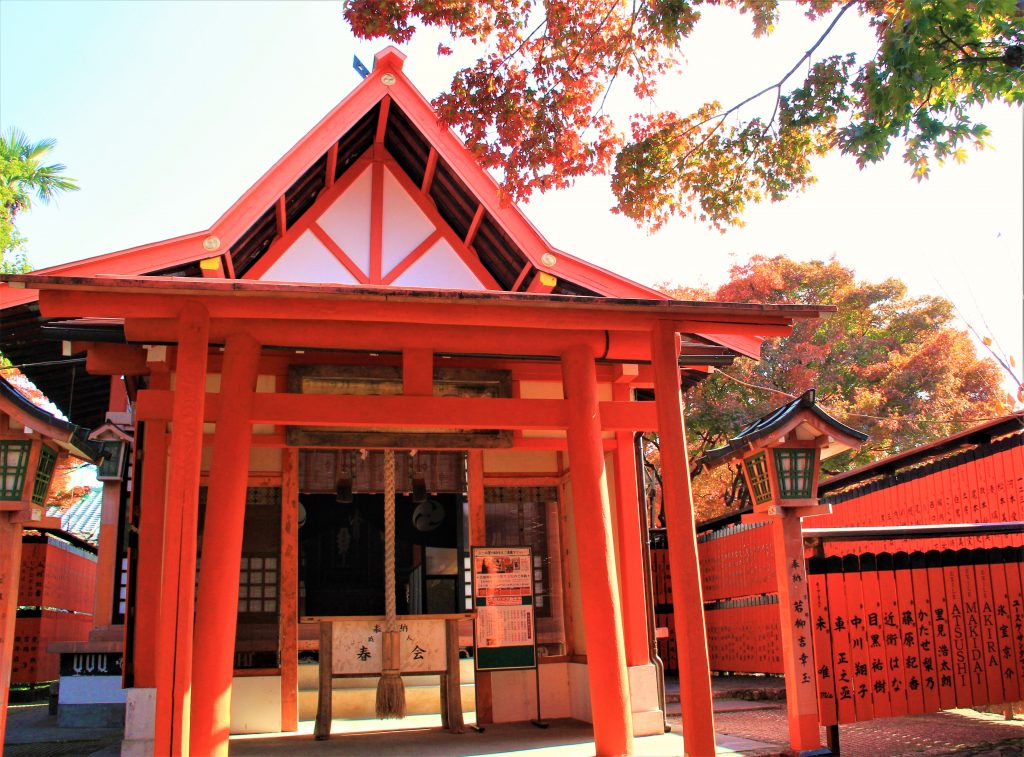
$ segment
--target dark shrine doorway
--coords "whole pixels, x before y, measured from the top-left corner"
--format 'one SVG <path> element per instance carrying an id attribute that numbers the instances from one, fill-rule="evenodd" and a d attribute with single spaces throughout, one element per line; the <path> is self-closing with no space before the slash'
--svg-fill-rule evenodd
<path id="1" fill-rule="evenodd" d="M 381 452 L 301 450 L 299 508 L 299 613 L 300 617 L 379 616 L 385 613 L 383 456 Z M 396 451 L 396 598 L 398 615 L 445 614 L 464 612 L 469 577 L 465 570 L 466 539 L 465 452 L 422 452 Z"/>

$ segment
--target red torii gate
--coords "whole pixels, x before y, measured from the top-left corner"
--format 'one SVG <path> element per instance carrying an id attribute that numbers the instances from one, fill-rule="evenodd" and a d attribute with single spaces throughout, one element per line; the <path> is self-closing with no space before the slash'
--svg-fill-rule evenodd
<path id="1" fill-rule="evenodd" d="M 42 319 L 73 319 L 109 333 L 115 344 L 91 340 L 69 345 L 73 352 L 85 351 L 90 374 L 140 377 L 134 421 L 146 423 L 136 586 L 135 686 L 156 688 L 155 753 L 225 754 L 228 737 L 239 552 L 254 425 L 386 429 L 510 429 L 518 434 L 514 447 L 546 444 L 568 451 L 593 723 L 599 755 L 632 753 L 632 726 L 628 668 L 650 661 L 632 450 L 632 433 L 657 429 L 661 435 L 666 508 L 672 533 L 671 568 L 684 592 L 675 612 L 679 642 L 692 666 L 681 679 L 687 754 L 714 754 L 714 732 L 680 390 L 680 361 L 699 372 L 719 359 L 756 355 L 764 338 L 789 334 L 796 319 L 817 317 L 829 307 L 679 302 L 553 249 L 515 207 L 502 202 L 498 186 L 436 116 L 402 71 L 403 55 L 390 48 L 377 56 L 374 72 L 207 231 L 0 282 L 4 308 L 22 306 L 36 298 Z M 368 397 L 256 391 L 257 376 L 311 360 L 307 350 L 330 361 L 401 367 L 401 395 Z M 434 370 L 441 359 L 504 370 L 559 385 L 560 397 L 433 397 Z M 331 209 L 365 185 L 366 248 L 329 234 Z M 282 728 L 294 728 L 296 628 L 282 617 Z M 481 452 L 469 442 L 470 539 L 484 544 Z M 417 244 L 389 250 L 389 231 L 403 225 L 386 214 L 399 196 L 419 223 L 431 228 Z M 204 445 L 212 452 L 204 544 L 197 599 L 194 588 L 199 488 Z M 450 289 L 408 278 L 429 259 L 466 284 Z M 296 454 L 283 433 L 257 436 L 260 445 L 285 449 L 281 478 L 295 483 Z M 610 507 L 605 451 L 613 453 L 617 507 Z M 490 674 L 479 675 L 480 710 L 490 708 Z M 630 402 L 630 388 L 654 388 L 656 403 Z M 206 391 L 207 377 L 220 373 L 220 392 Z M 565 433 L 558 439 L 525 438 L 537 431 Z M 204 436 L 203 423 L 216 423 L 214 434 Z"/>
<path id="2" fill-rule="evenodd" d="M 544 297 L 515 298 L 507 295 L 358 289 L 340 287 L 176 279 L 21 276 L 10 280 L 40 289 L 40 312 L 47 318 L 122 318 L 134 340 L 166 340 L 169 327 L 177 331 L 176 387 L 139 391 L 137 418 L 173 425 L 167 461 L 167 494 L 161 535 L 144 519 L 140 538 L 141 584 L 162 586 L 159 610 L 154 603 L 139 605 L 139 628 L 158 629 L 156 648 L 174 651 L 156 656 L 157 752 L 205 752 L 226 742 L 234 616 L 238 587 L 230 568 L 238 563 L 251 423 L 363 427 L 566 429 L 577 502 L 580 570 L 598 754 L 629 754 L 632 750 L 623 620 L 607 491 L 602 431 L 658 430 L 661 437 L 667 516 L 672 535 L 671 560 L 679 585 L 699 587 L 683 417 L 679 392 L 679 331 L 786 333 L 793 319 L 811 314 L 804 308 L 739 305 L 727 307 L 678 302 Z M 374 398 L 254 392 L 261 343 L 272 334 L 275 347 L 341 349 L 364 341 L 358 325 L 383 321 L 395 325 L 389 332 L 402 354 L 404 395 Z M 530 344 L 532 355 L 560 358 L 565 399 L 492 399 L 425 396 L 414 389 L 431 381 L 434 353 L 459 344 L 492 343 L 491 330 L 500 328 L 513 344 Z M 687 753 L 712 754 L 714 736 L 700 593 L 692 590 L 676 607 L 679 642 L 692 666 L 682 680 Z M 632 334 L 630 359 L 652 364 L 645 373 L 658 398 L 655 403 L 598 400 L 594 346 L 615 330 Z M 220 506 L 208 510 L 205 557 L 196 604 L 195 645 L 203 648 L 202 658 L 193 655 L 193 584 L 197 497 L 204 422 L 215 422 L 210 499 Z M 224 343 L 222 387 L 230 387 L 230 398 L 204 391 L 210 344 Z M 331 323 L 319 339 L 316 324 Z"/>

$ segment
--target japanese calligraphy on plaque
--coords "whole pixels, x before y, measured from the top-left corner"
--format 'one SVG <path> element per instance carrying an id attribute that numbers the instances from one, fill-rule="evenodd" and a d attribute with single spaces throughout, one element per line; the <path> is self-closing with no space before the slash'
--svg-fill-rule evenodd
<path id="1" fill-rule="evenodd" d="M 381 640 L 384 629 L 384 620 L 343 620 L 333 622 L 333 675 L 361 675 L 372 676 L 381 674 L 382 652 Z M 411 619 L 400 621 L 399 628 L 401 635 L 401 669 L 403 673 L 422 673 L 443 672 L 445 668 L 445 619 Z"/>
<path id="2" fill-rule="evenodd" d="M 473 586 L 473 605 L 476 612 L 475 637 L 477 670 L 533 668 L 536 664 L 534 597 L 534 573 L 531 547 L 473 547 L 472 552 Z"/>

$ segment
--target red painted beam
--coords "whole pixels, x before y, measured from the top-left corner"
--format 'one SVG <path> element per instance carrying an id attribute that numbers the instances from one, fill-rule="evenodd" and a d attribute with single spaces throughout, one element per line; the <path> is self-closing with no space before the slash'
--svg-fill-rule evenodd
<path id="1" fill-rule="evenodd" d="M 254 399 L 252 422 L 265 424 L 315 426 L 504 429 L 565 429 L 569 421 L 566 400 L 533 399 L 341 395 L 274 393 L 257 393 Z M 601 427 L 605 430 L 657 430 L 655 403 L 607 401 L 599 403 Z M 158 390 L 140 390 L 135 409 L 139 418 L 145 420 L 169 419 L 174 392 Z M 220 394 L 209 392 L 206 396 L 204 422 L 216 422 L 220 411 Z"/>
<path id="2" fill-rule="evenodd" d="M 309 229 L 323 245 L 349 272 L 357 281 L 363 284 L 367 284 L 371 282 L 366 275 L 351 258 L 323 228 L 316 223 L 311 223 Z"/>
<path id="3" fill-rule="evenodd" d="M 132 376 L 147 375 L 150 371 L 146 358 L 146 353 L 143 348 L 133 345 L 102 343 L 92 343 L 87 347 L 86 370 L 91 375 Z"/>
<path id="4" fill-rule="evenodd" d="M 47 318 L 99 317 L 124 318 L 174 318 L 187 298 L 201 299 L 213 318 L 276 318 L 298 321 L 348 320 L 506 327 L 513 324 L 520 327 L 549 329 L 554 325 L 561 329 L 601 329 L 650 330 L 656 313 L 597 309 L 573 309 L 546 302 L 536 302 L 537 307 L 529 307 L 498 301 L 482 301 L 471 298 L 435 297 L 384 299 L 376 295 L 366 296 L 356 290 L 344 298 L 324 295 L 292 298 L 266 297 L 253 294 L 172 294 L 164 290 L 145 294 L 138 291 L 112 292 L 45 290 L 40 295 L 41 313 Z"/>
<path id="5" fill-rule="evenodd" d="M 260 279 L 270 268 L 304 232 L 314 225 L 323 212 L 355 182 L 370 163 L 368 158 L 362 157 L 351 165 L 340 180 L 336 180 L 319 195 L 314 203 L 294 224 L 275 239 L 267 250 L 244 275 L 245 279 L 251 280 Z"/>
<path id="6" fill-rule="evenodd" d="M 460 354 L 494 349 L 511 356 L 556 356 L 573 344 L 589 344 L 598 355 L 612 359 L 644 361 L 650 358 L 650 343 L 640 332 L 568 331 L 489 327 L 479 328 L 456 326 L 424 326 L 388 322 L 344 325 L 333 323 L 293 321 L 275 321 L 257 318 L 252 320 L 218 319 L 211 326 L 211 341 L 221 344 L 229 333 L 245 331 L 264 344 L 285 347 L 382 352 L 399 352 L 408 348 L 423 348 L 439 353 Z M 126 320 L 125 329 L 128 340 L 141 343 L 174 341 L 174 323 L 168 319 L 134 319 Z"/>
<path id="7" fill-rule="evenodd" d="M 390 285 L 407 270 L 429 250 L 436 242 L 442 238 L 441 232 L 436 230 L 419 244 L 384 276 L 382 283 L 386 285 Z"/>
<path id="8" fill-rule="evenodd" d="M 437 150 L 431 147 L 429 152 L 424 174 L 420 189 L 421 193 L 425 195 L 429 194 L 430 189 L 436 170 L 438 158 Z"/>

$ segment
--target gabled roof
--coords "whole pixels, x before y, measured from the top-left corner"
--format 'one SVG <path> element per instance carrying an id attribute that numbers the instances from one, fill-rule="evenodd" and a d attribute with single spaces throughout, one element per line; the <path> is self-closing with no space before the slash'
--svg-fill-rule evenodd
<path id="1" fill-rule="evenodd" d="M 83 540 L 94 547 L 98 544 L 101 524 L 103 486 L 99 485 L 90 489 L 75 503 L 63 511 L 58 507 L 50 507 L 47 512 L 47 517 L 59 517 L 61 521 L 61 530 Z"/>
<path id="2" fill-rule="evenodd" d="M 724 446 L 707 452 L 694 462 L 694 475 L 704 467 L 711 468 L 718 466 L 747 448 L 757 446 L 759 442 L 769 437 L 785 434 L 800 427 L 807 420 L 811 420 L 817 431 L 826 430 L 844 443 L 829 446 L 822 450 L 822 459 L 865 442 L 869 436 L 838 421 L 816 404 L 816 393 L 814 389 L 810 389 L 790 402 L 774 410 L 745 427 Z"/>
<path id="3" fill-rule="evenodd" d="M 324 201 L 361 170 L 369 157 L 385 157 L 388 167 L 447 228 L 449 236 L 485 288 L 504 292 L 663 300 L 667 296 L 554 248 L 515 206 L 507 202 L 499 186 L 452 130 L 441 123 L 432 107 L 403 72 L 404 55 L 391 46 L 375 56 L 374 70 L 207 229 L 180 237 L 51 267 L 34 273 L 56 277 L 135 276 L 244 279 L 265 275 L 271 258 L 286 244 L 299 244 L 288 236 L 308 214 L 323 212 Z M 102 423 L 110 380 L 102 376 L 89 376 L 62 360 L 59 342 L 41 329 L 35 289 L 13 289 L 0 281 L 0 341 L 6 354 L 26 371 L 42 391 L 80 421 L 92 426 Z M 723 350 L 727 359 L 740 355 L 758 358 L 762 339 L 746 333 L 699 333 L 690 338 L 700 353 L 706 348 Z M 358 284 L 387 285 L 387 280 L 358 280 Z M 344 264 L 344 252 L 331 250 Z"/>
<path id="4" fill-rule="evenodd" d="M 665 299 L 665 295 L 553 248 L 517 207 L 505 201 L 499 186 L 452 130 L 441 124 L 432 107 L 403 72 L 404 55 L 391 46 L 375 56 L 374 70 L 266 173 L 208 229 L 196 233 L 48 268 L 36 273 L 78 276 L 101 275 L 142 275 L 203 276 L 199 261 L 223 255 L 223 276 L 241 278 L 269 248 L 278 235 L 302 216 L 318 196 L 379 141 L 414 183 L 424 188 L 457 235 L 471 238 L 473 248 L 500 287 L 506 291 L 525 291 L 541 272 L 557 278 L 552 293 Z M 3 308 L 34 301 L 35 291 L 13 292 L 0 283 Z"/>

